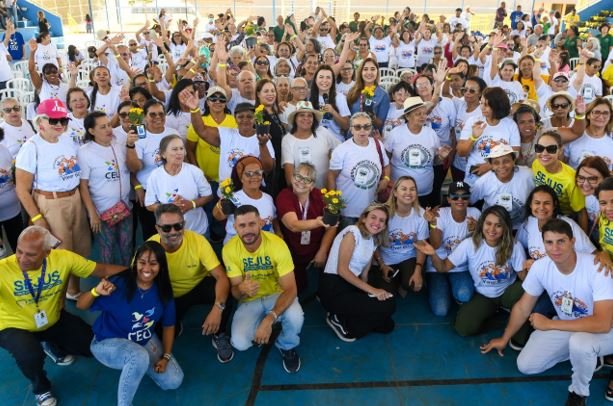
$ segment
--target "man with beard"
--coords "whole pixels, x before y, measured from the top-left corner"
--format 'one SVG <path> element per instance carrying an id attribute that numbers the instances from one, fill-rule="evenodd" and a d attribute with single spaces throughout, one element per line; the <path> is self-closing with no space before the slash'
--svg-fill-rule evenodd
<path id="1" fill-rule="evenodd" d="M 294 266 L 289 249 L 283 240 L 274 234 L 261 230 L 262 220 L 256 207 L 249 205 L 244 205 L 237 208 L 235 212 L 234 228 L 237 234 L 224 246 L 222 254 L 232 286 L 232 294 L 239 302 L 232 324 L 232 345 L 240 351 L 246 350 L 254 344 L 259 345 L 270 343 L 273 324 L 280 322 L 282 329 L 275 343 L 281 354 L 284 368 L 288 373 L 295 373 L 300 369 L 301 361 L 296 349 L 300 341 L 299 335 L 304 321 L 303 311 L 297 299 L 297 290 L 294 273 Z"/>

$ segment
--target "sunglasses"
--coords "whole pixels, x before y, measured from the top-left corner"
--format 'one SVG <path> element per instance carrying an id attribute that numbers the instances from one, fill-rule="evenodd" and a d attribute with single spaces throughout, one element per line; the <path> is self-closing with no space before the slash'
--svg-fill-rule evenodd
<path id="1" fill-rule="evenodd" d="M 245 171 L 244 174 L 247 178 L 260 177 L 262 177 L 264 173 L 264 172 L 261 168 L 260 170 L 250 171 Z"/>
<path id="2" fill-rule="evenodd" d="M 311 178 L 303 176 L 299 174 L 294 174 L 293 178 L 297 181 L 305 184 L 309 184 L 313 182 L 314 180 Z"/>
<path id="3" fill-rule="evenodd" d="M 477 94 L 479 91 L 478 89 L 470 88 L 461 88 L 460 90 L 465 93 L 473 94 Z"/>
<path id="4" fill-rule="evenodd" d="M 148 113 L 148 115 L 149 117 L 154 118 L 156 117 L 161 118 L 165 117 L 165 113 L 163 112 L 152 112 Z"/>
<path id="5" fill-rule="evenodd" d="M 129 113 L 127 112 L 123 112 L 118 114 L 120 118 L 122 118 L 123 119 L 128 117 L 129 115 Z"/>
<path id="6" fill-rule="evenodd" d="M 368 131 L 371 130 L 372 126 L 372 124 L 366 124 L 362 125 L 356 124 L 358 125 L 353 125 L 352 128 L 357 131 L 364 130 Z"/>
<path id="7" fill-rule="evenodd" d="M 62 118 L 56 119 L 52 118 L 48 118 L 48 121 L 50 125 L 55 125 L 60 124 L 63 126 L 67 126 L 70 120 L 69 118 Z"/>
<path id="8" fill-rule="evenodd" d="M 255 62 L 257 65 L 269 65 L 269 62 L 266 60 L 259 60 Z"/>
<path id="9" fill-rule="evenodd" d="M 558 149 L 558 145 L 550 145 L 546 146 L 539 144 L 535 144 L 534 148 L 536 153 L 541 153 L 545 151 L 548 153 L 552 154 L 557 153 Z"/>
<path id="10" fill-rule="evenodd" d="M 452 201 L 463 200 L 469 200 L 470 196 L 470 194 L 468 193 L 459 194 L 455 193 L 453 193 L 449 195 L 449 197 Z"/>
<path id="11" fill-rule="evenodd" d="M 560 109 L 565 109 L 569 107 L 570 105 L 569 103 L 555 104 L 552 103 L 551 106 L 553 110 Z"/>
<path id="12" fill-rule="evenodd" d="M 157 225 L 163 232 L 167 233 L 174 229 L 175 231 L 179 231 L 183 230 L 185 223 L 183 222 L 178 222 L 180 223 L 171 224 Z"/>
<path id="13" fill-rule="evenodd" d="M 213 97 L 209 97 L 207 100 L 213 103 L 225 103 L 227 102 L 226 98 L 222 97 L 218 97 L 214 96 Z"/>
<path id="14" fill-rule="evenodd" d="M 4 108 L 2 110 L 3 112 L 8 114 L 9 113 L 12 111 L 15 112 L 20 112 L 21 110 L 21 106 L 17 105 L 16 105 L 12 107 Z"/>

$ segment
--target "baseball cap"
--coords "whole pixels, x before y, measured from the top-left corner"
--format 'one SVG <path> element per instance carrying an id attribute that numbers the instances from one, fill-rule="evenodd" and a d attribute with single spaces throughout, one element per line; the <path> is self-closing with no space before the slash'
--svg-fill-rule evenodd
<path id="1" fill-rule="evenodd" d="M 37 114 L 44 115 L 53 119 L 68 118 L 68 111 L 65 104 L 61 100 L 57 98 L 51 98 L 45 100 L 40 103 L 37 109 Z"/>
<path id="2" fill-rule="evenodd" d="M 454 182 L 450 183 L 448 190 L 448 194 L 455 194 L 459 191 L 461 190 L 465 192 L 466 193 L 470 194 L 470 188 L 468 184 L 461 181 L 457 182 Z"/>
<path id="3" fill-rule="evenodd" d="M 213 86 L 207 91 L 206 96 L 207 98 L 211 97 L 213 94 L 217 93 L 221 94 L 225 97 L 227 97 L 226 91 L 221 87 L 219 86 Z"/>
<path id="4" fill-rule="evenodd" d="M 569 75 L 565 72 L 563 72 L 559 71 L 554 74 L 552 79 L 553 81 L 557 81 L 558 78 L 562 78 L 568 82 L 569 80 Z"/>

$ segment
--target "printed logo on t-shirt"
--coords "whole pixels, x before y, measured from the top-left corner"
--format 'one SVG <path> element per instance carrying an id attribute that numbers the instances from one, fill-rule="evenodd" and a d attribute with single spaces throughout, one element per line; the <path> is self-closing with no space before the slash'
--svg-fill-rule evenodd
<path id="1" fill-rule="evenodd" d="M 558 311 L 570 317 L 580 318 L 588 316 L 588 308 L 585 302 L 578 298 L 574 297 L 571 292 L 565 291 L 557 291 L 552 294 L 552 302 Z"/>
<path id="2" fill-rule="evenodd" d="M 150 339 L 152 335 L 151 327 L 156 323 L 153 318 L 155 311 L 155 306 L 142 314 L 138 312 L 132 312 L 132 324 L 131 331 L 128 335 L 128 339 L 132 341 L 137 342 Z"/>
<path id="3" fill-rule="evenodd" d="M 241 158 L 245 155 L 244 151 L 239 148 L 233 148 L 233 149 L 229 151 L 227 158 L 227 163 L 230 168 L 234 168 L 234 167 L 240 158 Z"/>
<path id="4" fill-rule="evenodd" d="M 13 183 L 12 181 L 12 177 L 10 171 L 8 171 L 2 168 L 0 168 L 0 189 L 3 189 L 9 187 Z"/>
<path id="5" fill-rule="evenodd" d="M 601 243 L 604 244 L 609 245 L 609 246 L 613 245 L 613 228 L 604 228 L 604 232 L 601 238 Z"/>
<path id="6" fill-rule="evenodd" d="M 80 167 L 75 156 L 68 157 L 64 156 L 60 156 L 54 160 L 54 168 L 57 168 L 58 173 L 62 180 L 68 180 L 80 174 Z"/>
<path id="7" fill-rule="evenodd" d="M 25 305 L 34 304 L 34 298 L 33 298 L 25 280 L 23 279 L 18 279 L 13 282 L 13 295 L 16 299 L 17 303 L 21 305 Z M 62 284 L 61 273 L 56 270 L 51 272 L 46 273 L 42 288 L 40 301 L 46 300 L 50 290 Z M 39 278 L 30 278 L 34 293 L 38 291 Z"/>
<path id="8" fill-rule="evenodd" d="M 441 128 L 442 126 L 442 119 L 440 116 L 436 115 L 437 116 L 432 116 L 428 117 L 427 121 L 430 123 L 432 129 L 437 130 Z"/>
<path id="9" fill-rule="evenodd" d="M 552 188 L 558 197 L 561 197 L 563 192 L 564 186 L 562 183 L 555 182 L 553 179 L 549 178 L 546 174 L 539 170 L 538 169 L 534 178 L 535 186 L 546 185 Z"/>
<path id="10" fill-rule="evenodd" d="M 85 131 L 81 129 L 73 128 L 69 129 L 70 133 L 70 137 L 75 144 L 80 146 L 83 145 L 84 135 L 85 137 Z"/>
<path id="11" fill-rule="evenodd" d="M 112 181 L 118 181 L 119 179 L 119 167 L 115 159 L 111 159 L 110 161 L 105 161 L 106 168 L 105 179 Z"/>
<path id="12" fill-rule="evenodd" d="M 404 251 L 413 247 L 414 242 L 417 238 L 416 232 L 410 232 L 406 234 L 400 229 L 396 229 L 391 231 L 389 235 L 390 239 L 390 248 L 395 251 Z"/>
<path id="13" fill-rule="evenodd" d="M 253 258 L 254 257 L 242 258 L 243 264 L 243 272 L 256 271 L 269 271 L 273 269 L 273 264 L 270 256 L 260 256 Z"/>
<path id="14" fill-rule="evenodd" d="M 486 137 L 484 138 L 480 138 L 477 143 L 476 147 L 479 152 L 483 158 L 488 158 L 491 151 L 496 145 L 503 144 L 507 143 L 503 140 L 495 140 L 490 137 Z"/>
<path id="15" fill-rule="evenodd" d="M 450 236 L 446 238 L 445 238 L 443 242 L 443 246 L 446 251 L 448 255 L 462 242 L 461 238 L 457 236 Z"/>
<path id="16" fill-rule="evenodd" d="M 579 93 L 583 96 L 585 103 L 590 103 L 596 96 L 596 90 L 594 86 L 590 83 L 584 83 Z"/>
<path id="17" fill-rule="evenodd" d="M 512 91 L 509 89 L 504 89 L 510 101 L 510 104 L 513 104 L 517 102 L 518 100 L 516 93 Z"/>
<path id="18" fill-rule="evenodd" d="M 380 171 L 376 164 L 371 161 L 367 160 L 362 160 L 355 165 L 351 171 L 351 177 L 356 187 L 367 190 L 375 186 L 380 176 Z"/>
<path id="19" fill-rule="evenodd" d="M 547 254 L 543 251 L 542 251 L 537 247 L 529 247 L 528 250 L 529 257 L 534 260 L 537 260 L 546 256 Z"/>
<path id="20" fill-rule="evenodd" d="M 412 144 L 403 150 L 401 154 L 401 159 L 404 164 L 408 167 L 413 168 L 423 168 L 426 164 L 432 160 L 432 155 L 430 151 L 422 145 L 418 144 Z"/>
<path id="21" fill-rule="evenodd" d="M 177 199 L 178 195 L 178 188 L 175 188 L 175 189 L 169 192 L 165 192 L 166 201 L 167 203 L 171 203 L 175 201 Z"/>
<path id="22" fill-rule="evenodd" d="M 159 152 L 159 148 L 158 148 L 154 150 L 151 156 L 152 156 L 153 160 L 155 165 L 159 167 L 160 166 L 163 164 L 162 158 Z"/>
<path id="23" fill-rule="evenodd" d="M 485 285 L 489 285 L 490 286 L 499 284 L 505 282 L 510 279 L 511 275 L 511 271 L 508 265 L 501 266 L 497 266 L 493 261 L 487 261 L 479 265 L 479 277 L 481 278 L 481 282 Z"/>

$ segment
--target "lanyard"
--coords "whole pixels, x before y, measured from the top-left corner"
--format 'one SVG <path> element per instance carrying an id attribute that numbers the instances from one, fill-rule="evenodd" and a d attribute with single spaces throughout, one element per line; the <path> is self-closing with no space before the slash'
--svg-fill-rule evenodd
<path id="1" fill-rule="evenodd" d="M 306 220 L 307 218 L 307 214 L 309 206 L 309 199 L 308 197 L 304 207 L 304 209 L 299 201 L 299 205 L 301 212 L 302 210 L 302 220 Z"/>
<path id="2" fill-rule="evenodd" d="M 42 265 L 41 275 L 38 282 L 37 291 L 36 295 L 35 295 L 33 286 L 31 281 L 26 271 L 22 271 L 25 281 L 25 283 L 34 301 L 38 310 L 38 303 L 40 299 L 45 278 L 46 267 L 47 263 L 45 258 Z"/>

